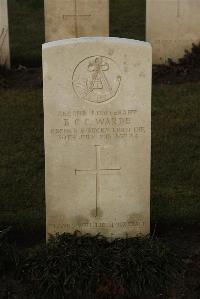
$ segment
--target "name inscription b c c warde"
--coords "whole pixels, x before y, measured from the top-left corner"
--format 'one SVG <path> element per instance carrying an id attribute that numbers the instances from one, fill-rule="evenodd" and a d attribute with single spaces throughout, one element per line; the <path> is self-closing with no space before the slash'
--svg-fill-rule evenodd
<path id="1" fill-rule="evenodd" d="M 94 138 L 99 138 L 103 140 L 109 140 L 121 138 L 122 139 L 130 139 L 137 138 L 141 135 L 145 133 L 145 128 L 142 124 L 137 118 L 137 110 L 133 109 L 128 110 L 108 111 L 97 111 L 93 110 L 85 111 L 86 110 L 80 111 L 75 110 L 63 111 L 59 111 L 57 114 L 57 119 L 58 127 L 49 129 L 51 136 L 56 138 L 59 140 L 63 140 L 67 142 L 72 142 L 76 140 L 86 141 L 96 139 Z"/>

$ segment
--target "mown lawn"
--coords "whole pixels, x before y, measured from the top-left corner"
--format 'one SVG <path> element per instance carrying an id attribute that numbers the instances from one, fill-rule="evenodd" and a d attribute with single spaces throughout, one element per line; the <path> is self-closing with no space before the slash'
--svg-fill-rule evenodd
<path id="1" fill-rule="evenodd" d="M 199 142 L 200 130 L 199 124 L 200 114 L 199 104 L 200 92 L 200 85 L 196 83 L 191 83 L 176 85 L 153 85 L 152 112 L 152 214 L 154 221 L 158 221 L 168 223 L 192 223 L 199 222 L 200 218 L 200 187 L 199 183 L 200 171 L 200 146 Z"/>
<path id="2" fill-rule="evenodd" d="M 1 187 L 0 206 L 1 215 L 0 220 L 0 226 L 7 226 L 12 225 L 14 230 L 25 231 L 38 230 L 41 225 L 44 226 L 45 205 L 44 196 L 44 156 L 43 133 L 43 116 L 42 93 L 42 89 L 18 89 L 0 90 L 1 97 L 0 106 L 0 125 L 1 129 L 0 150 L 1 157 L 0 164 L 1 171 L 0 182 Z"/>
<path id="3" fill-rule="evenodd" d="M 200 172 L 199 137 L 200 131 L 199 127 L 200 111 L 199 107 L 200 87 L 196 82 L 176 85 L 153 85 L 152 112 L 152 178 L 151 207 L 152 223 L 181 224 L 193 224 L 200 221 L 200 186 L 199 182 Z M 0 163 L 1 171 L 0 182 L 1 186 L 0 193 L 0 229 L 9 225 L 20 233 L 31 232 L 31 238 L 40 232 L 44 233 L 45 229 L 44 157 L 42 87 L 23 87 L 18 84 L 10 84 L 9 88 L 0 88 L 0 150 L 1 158 Z M 41 62 L 41 44 L 44 40 L 43 7 L 41 0 L 10 0 L 11 41 L 12 55 L 14 65 L 39 66 Z M 111 15 L 111 35 L 144 40 L 145 24 L 145 0 L 112 0 L 110 5 Z"/>
<path id="4" fill-rule="evenodd" d="M 43 0 L 9 0 L 9 17 L 10 35 L 10 39 L 12 62 L 13 66 L 23 65 L 24 66 L 37 66 L 41 65 L 41 45 L 44 41 L 44 19 L 43 4 Z"/>

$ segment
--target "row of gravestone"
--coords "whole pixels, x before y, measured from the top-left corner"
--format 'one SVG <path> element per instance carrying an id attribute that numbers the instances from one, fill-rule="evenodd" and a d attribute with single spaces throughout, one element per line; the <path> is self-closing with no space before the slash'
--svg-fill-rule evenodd
<path id="1" fill-rule="evenodd" d="M 147 13 L 146 24 L 147 40 L 151 43 L 153 50 L 153 63 L 157 64 L 162 63 L 166 63 L 169 57 L 175 60 L 183 56 L 185 49 L 190 49 L 192 44 L 200 41 L 199 27 L 200 25 L 200 19 L 198 15 L 200 8 L 200 0 L 146 0 L 147 4 Z M 51 41 L 74 37 L 89 36 L 109 36 L 109 0 L 44 0 L 45 8 L 45 23 L 46 41 Z M 9 69 L 10 65 L 9 34 L 8 23 L 7 0 L 0 0 L 0 65 L 6 65 Z M 133 8 L 134 10 L 134 1 Z"/>

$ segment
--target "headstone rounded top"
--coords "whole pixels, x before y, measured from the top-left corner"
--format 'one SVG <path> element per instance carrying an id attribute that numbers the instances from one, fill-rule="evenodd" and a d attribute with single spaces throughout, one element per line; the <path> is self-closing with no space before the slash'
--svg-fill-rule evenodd
<path id="1" fill-rule="evenodd" d="M 136 45 L 151 48 L 151 44 L 148 42 L 130 39 L 125 38 L 111 37 L 79 37 L 81 38 L 76 38 L 64 39 L 56 41 L 49 42 L 42 45 L 43 50 L 47 49 L 48 48 L 66 45 L 74 44 L 87 43 L 106 42 L 122 44 Z"/>

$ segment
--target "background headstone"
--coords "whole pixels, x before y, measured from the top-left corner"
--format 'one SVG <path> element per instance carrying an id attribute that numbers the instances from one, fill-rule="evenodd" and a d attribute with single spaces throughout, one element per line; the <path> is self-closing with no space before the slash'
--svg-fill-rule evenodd
<path id="1" fill-rule="evenodd" d="M 109 0 L 45 0 L 45 29 L 46 41 L 51 41 L 63 39 L 67 38 L 89 36 L 109 36 Z"/>
<path id="2" fill-rule="evenodd" d="M 44 99 L 45 127 L 46 191 L 47 223 L 47 233 L 58 233 L 79 231 L 94 234 L 101 233 L 108 237 L 123 237 L 149 233 L 150 215 L 150 174 L 151 110 L 151 69 L 152 63 L 151 48 L 148 43 L 130 40 L 114 38 L 80 38 L 54 42 L 43 45 Z"/>
<path id="3" fill-rule="evenodd" d="M 172 59 L 176 61 L 179 58 L 183 57 L 185 50 L 190 50 L 192 46 L 192 43 L 200 43 L 200 19 L 199 15 L 200 9 L 200 0 L 147 0 L 147 20 L 146 24 L 147 40 L 151 43 L 153 50 L 153 63 L 158 64 L 167 62 L 168 58 Z"/>
<path id="4" fill-rule="evenodd" d="M 4 66 L 8 68 L 10 68 L 10 55 L 9 38 L 8 11 L 7 0 L 0 0 L 0 66 Z"/>

